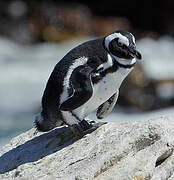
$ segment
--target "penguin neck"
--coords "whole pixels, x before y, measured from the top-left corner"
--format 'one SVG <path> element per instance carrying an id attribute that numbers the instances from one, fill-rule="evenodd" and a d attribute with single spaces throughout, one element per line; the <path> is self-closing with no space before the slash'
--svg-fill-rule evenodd
<path id="1" fill-rule="evenodd" d="M 119 57 L 112 55 L 110 55 L 115 63 L 120 67 L 127 68 L 132 68 L 136 63 L 136 58 L 128 59 L 119 58 Z"/>

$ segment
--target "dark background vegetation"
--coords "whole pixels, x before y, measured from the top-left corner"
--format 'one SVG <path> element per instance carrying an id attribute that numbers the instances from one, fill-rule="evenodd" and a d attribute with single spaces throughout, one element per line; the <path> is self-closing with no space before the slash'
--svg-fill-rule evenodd
<path id="1" fill-rule="evenodd" d="M 174 15 L 174 1 L 172 0 L 145 1 L 133 0 L 117 0 L 113 1 L 109 0 L 105 1 L 85 1 L 79 0 L 73 1 L 67 0 L 63 1 L 49 0 L 30 0 L 26 1 L 18 0 L 8 0 L 4 1 L 0 1 L 0 20 L 1 24 L 0 29 L 0 34 L 19 42 L 24 43 L 34 43 L 46 41 L 52 41 L 57 42 L 77 36 L 82 35 L 94 35 L 98 36 L 106 34 L 109 32 L 118 28 L 123 28 L 134 32 L 139 38 L 145 36 L 158 36 L 166 34 L 174 35 L 174 23 L 173 19 Z"/>

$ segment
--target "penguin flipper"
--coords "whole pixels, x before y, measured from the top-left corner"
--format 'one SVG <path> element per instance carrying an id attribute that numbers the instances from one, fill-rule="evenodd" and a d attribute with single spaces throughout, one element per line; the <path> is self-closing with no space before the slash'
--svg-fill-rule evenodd
<path id="1" fill-rule="evenodd" d="M 73 89 L 73 93 L 72 96 L 71 96 L 60 105 L 60 110 L 65 111 L 70 111 L 75 109 L 79 107 L 88 101 L 91 97 L 93 93 L 93 89 L 91 79 L 91 73 L 93 70 L 94 69 L 89 66 L 82 65 L 78 67 L 73 71 L 73 72 L 70 79 L 71 79 L 71 88 Z"/>
<path id="2" fill-rule="evenodd" d="M 111 112 L 115 105 L 117 101 L 119 93 L 119 90 L 116 90 L 118 91 L 105 102 L 98 107 L 97 113 L 96 115 L 98 119 L 102 119 L 108 116 L 109 113 Z"/>

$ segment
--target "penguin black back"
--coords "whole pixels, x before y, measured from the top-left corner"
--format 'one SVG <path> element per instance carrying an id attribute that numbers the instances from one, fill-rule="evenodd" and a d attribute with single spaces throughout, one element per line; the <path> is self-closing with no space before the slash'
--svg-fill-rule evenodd
<path id="1" fill-rule="evenodd" d="M 59 110 L 60 104 L 60 96 L 64 90 L 63 86 L 63 82 L 65 77 L 66 76 L 70 66 L 76 61 L 76 59 L 83 57 L 88 57 L 88 65 L 97 67 L 100 64 L 105 62 L 106 60 L 107 52 L 104 48 L 103 43 L 104 38 L 100 38 L 98 39 L 92 40 L 85 42 L 74 48 L 70 51 L 57 63 L 52 72 L 49 78 L 45 89 L 43 94 L 42 101 L 42 109 L 41 116 L 35 121 L 38 122 L 39 120 L 40 124 L 36 122 L 37 129 L 41 131 L 46 131 L 51 129 L 55 127 L 57 122 L 59 122 L 58 119 L 63 119 L 61 114 Z M 94 61 L 92 57 L 97 57 L 99 61 Z M 68 89 L 68 93 L 72 95 L 72 89 Z M 42 121 L 47 122 L 49 122 L 43 124 Z M 49 124 L 49 126 L 47 125 L 45 124 Z"/>

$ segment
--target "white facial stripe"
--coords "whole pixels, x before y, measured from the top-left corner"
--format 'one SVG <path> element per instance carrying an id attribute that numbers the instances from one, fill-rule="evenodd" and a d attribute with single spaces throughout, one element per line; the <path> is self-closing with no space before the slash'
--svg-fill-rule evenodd
<path id="1" fill-rule="evenodd" d="M 79 66 L 86 64 L 88 59 L 87 57 L 79 57 L 81 58 L 76 59 L 74 63 L 70 66 L 68 71 L 64 79 L 63 84 L 63 92 L 60 97 L 60 104 L 62 104 L 68 97 L 68 88 L 70 87 L 70 83 L 69 81 L 72 73 L 74 69 L 78 67 Z"/>
<path id="2" fill-rule="evenodd" d="M 128 38 L 119 33 L 114 33 L 110 35 L 105 38 L 105 45 L 108 50 L 109 48 L 108 49 L 109 45 L 109 44 L 113 39 L 118 38 L 119 38 L 119 41 L 127 46 L 129 46 L 129 42 Z"/>
<path id="3" fill-rule="evenodd" d="M 110 35 L 105 38 L 105 45 L 108 50 L 109 50 L 109 44 L 112 40 L 116 38 L 118 36 L 114 35 L 117 33 L 114 33 Z"/>
<path id="4" fill-rule="evenodd" d="M 114 58 L 116 59 L 116 62 L 117 60 L 120 64 L 127 65 L 131 65 L 135 63 L 136 62 L 136 58 L 130 59 L 123 59 L 115 56 Z"/>
<path id="5" fill-rule="evenodd" d="M 116 32 L 118 39 L 119 37 L 119 41 L 127 46 L 129 46 L 129 41 L 127 37 L 122 35 L 123 34 L 117 33 Z"/>

